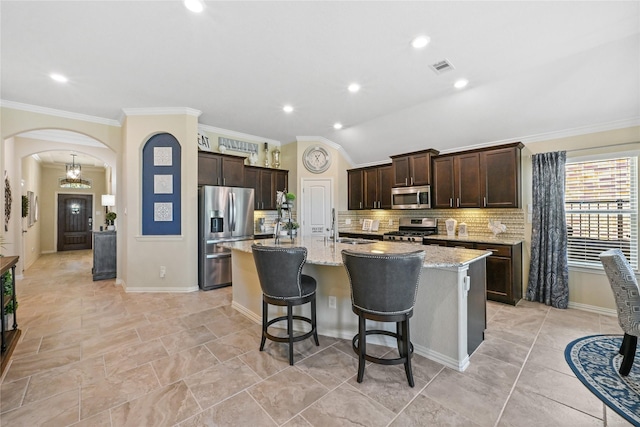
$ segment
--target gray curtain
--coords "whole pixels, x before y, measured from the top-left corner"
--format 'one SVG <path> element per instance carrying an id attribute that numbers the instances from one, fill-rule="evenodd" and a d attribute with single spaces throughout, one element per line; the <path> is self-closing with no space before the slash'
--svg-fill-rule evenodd
<path id="1" fill-rule="evenodd" d="M 569 296 L 568 281 L 567 232 L 564 205 L 566 151 L 538 154 L 532 156 L 533 170 L 533 202 L 531 256 L 531 260 L 528 287 L 525 298 L 530 301 L 538 301 L 557 308 L 567 308 Z"/>

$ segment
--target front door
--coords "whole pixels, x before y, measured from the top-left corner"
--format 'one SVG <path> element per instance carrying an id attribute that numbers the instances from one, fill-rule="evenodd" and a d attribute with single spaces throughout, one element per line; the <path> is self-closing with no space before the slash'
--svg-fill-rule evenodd
<path id="1" fill-rule="evenodd" d="M 302 185 L 303 189 L 302 200 L 302 222 L 301 229 L 302 235 L 309 236 L 329 236 L 327 229 L 331 227 L 332 191 L 332 181 L 329 179 L 303 179 Z M 337 220 L 337 211 L 336 213 L 336 222 Z"/>
<path id="2" fill-rule="evenodd" d="M 57 251 L 64 251 L 86 249 L 92 249 L 92 195 L 58 194 L 58 236 Z"/>

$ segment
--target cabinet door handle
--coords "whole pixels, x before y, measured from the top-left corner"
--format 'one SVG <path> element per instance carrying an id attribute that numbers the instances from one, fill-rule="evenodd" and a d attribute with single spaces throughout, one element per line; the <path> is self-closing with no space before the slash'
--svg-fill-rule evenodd
<path id="1" fill-rule="evenodd" d="M 450 207 L 453 207 L 453 200 L 454 199 L 450 198 Z"/>
<path id="2" fill-rule="evenodd" d="M 483 197 L 483 206 L 486 207 L 487 205 L 486 201 L 486 197 L 487 196 Z"/>
<path id="3" fill-rule="evenodd" d="M 414 178 L 412 175 L 411 180 L 411 184 L 413 187 L 414 183 Z"/>
<path id="4" fill-rule="evenodd" d="M 226 185 L 226 178 L 223 178 L 223 185 Z"/>
<path id="5" fill-rule="evenodd" d="M 362 209 L 362 202 L 359 202 L 359 208 Z"/>
<path id="6" fill-rule="evenodd" d="M 456 200 L 456 207 L 460 207 L 460 200 L 458 197 Z"/>
<path id="7" fill-rule="evenodd" d="M 408 186 L 408 179 L 409 178 L 405 177 L 405 186 Z"/>

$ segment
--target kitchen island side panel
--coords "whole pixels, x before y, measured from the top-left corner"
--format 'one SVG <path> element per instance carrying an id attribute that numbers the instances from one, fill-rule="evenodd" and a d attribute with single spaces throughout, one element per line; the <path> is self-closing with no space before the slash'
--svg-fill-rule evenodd
<path id="1" fill-rule="evenodd" d="M 436 268 L 424 268 L 422 272 L 413 316 L 411 320 L 411 337 L 416 353 L 460 371 L 465 370 L 469 363 L 467 351 L 467 291 L 465 287 L 468 282 L 467 275 L 468 265 L 458 267 Z M 358 323 L 357 316 L 352 312 L 349 282 L 344 266 L 313 264 L 306 263 L 303 272 L 312 276 L 317 280 L 317 321 L 319 334 L 336 338 L 351 339 L 357 333 Z M 233 307 L 259 324 L 261 321 L 261 308 L 262 294 L 252 254 L 238 250 L 232 250 L 232 273 L 234 277 L 233 294 Z M 371 342 L 394 347 L 396 342 L 386 336 L 375 342 L 376 336 L 371 336 Z M 370 326 L 395 332 L 395 324 L 371 322 Z M 310 308 L 306 305 L 293 312 L 309 316 Z M 329 296 L 336 296 L 336 308 L 329 308 Z M 274 307 L 270 315 L 282 314 L 282 308 Z"/>

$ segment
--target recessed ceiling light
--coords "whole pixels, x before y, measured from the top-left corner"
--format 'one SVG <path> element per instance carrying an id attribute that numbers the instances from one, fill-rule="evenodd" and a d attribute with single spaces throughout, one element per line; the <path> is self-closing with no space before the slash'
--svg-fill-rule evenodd
<path id="1" fill-rule="evenodd" d="M 63 75 L 57 73 L 54 73 L 50 74 L 50 76 L 53 80 L 62 83 L 66 83 L 68 82 L 68 78 Z"/>
<path id="2" fill-rule="evenodd" d="M 361 87 L 360 86 L 358 83 L 353 83 L 348 86 L 348 90 L 353 93 L 355 93 L 359 91 Z"/>
<path id="3" fill-rule="evenodd" d="M 287 113 L 291 113 L 293 111 L 293 107 L 290 105 L 286 105 L 283 107 L 283 111 Z"/>
<path id="4" fill-rule="evenodd" d="M 343 125 L 342 124 L 337 122 L 333 125 L 334 129 L 339 130 L 343 128 Z"/>
<path id="5" fill-rule="evenodd" d="M 184 4 L 187 9 L 195 13 L 199 13 L 203 11 L 205 6 L 203 1 L 201 0 L 184 0 Z"/>
<path id="6" fill-rule="evenodd" d="M 416 36 L 418 37 L 414 38 L 411 44 L 414 48 L 418 49 L 423 48 L 429 44 L 430 40 L 431 39 L 427 36 Z"/>
<path id="7" fill-rule="evenodd" d="M 464 79 L 459 79 L 454 83 L 454 87 L 458 89 L 461 89 L 467 86 L 469 82 L 468 80 Z"/>

